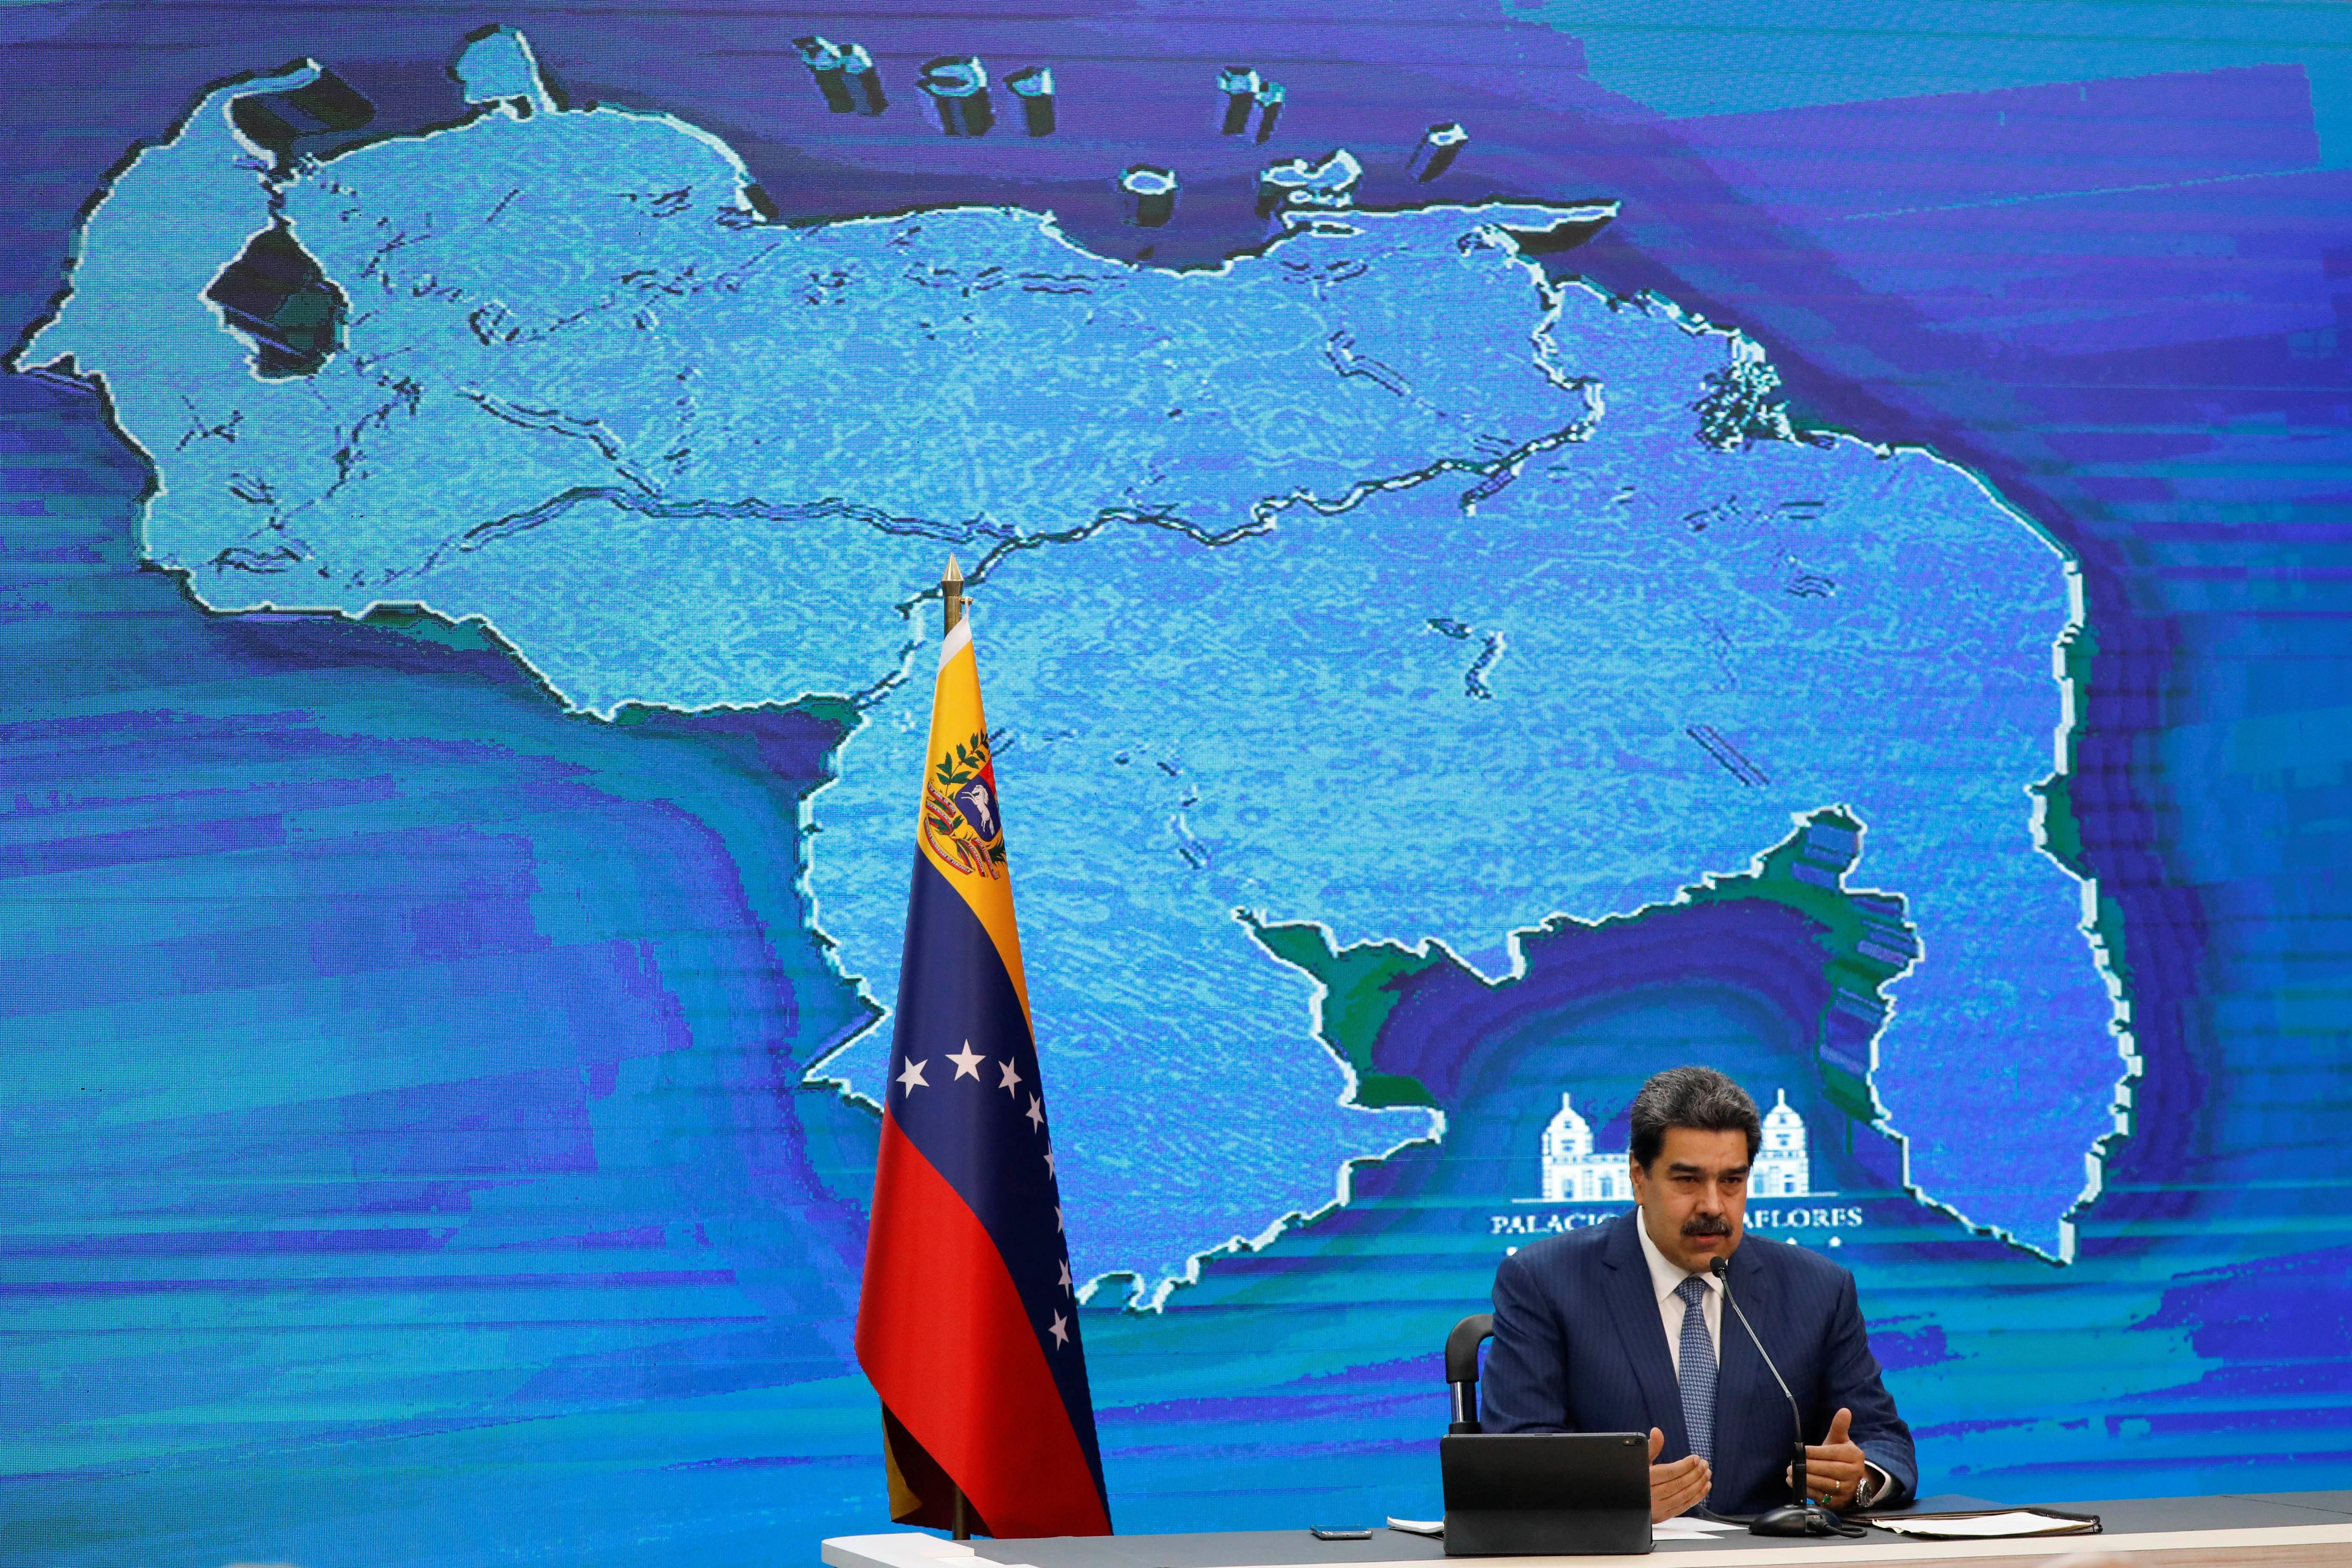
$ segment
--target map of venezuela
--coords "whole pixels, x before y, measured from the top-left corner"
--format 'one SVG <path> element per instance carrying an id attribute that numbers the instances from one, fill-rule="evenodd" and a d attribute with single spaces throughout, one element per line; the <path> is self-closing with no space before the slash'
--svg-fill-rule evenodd
<path id="1" fill-rule="evenodd" d="M 1833 823 L 1845 889 L 1898 896 L 1917 944 L 1888 957 L 1858 1073 L 1922 1200 L 2062 1258 L 2132 1064 L 2124 1001 L 2087 919 L 2095 893 L 2043 845 L 2072 709 L 2057 651 L 2080 617 L 2070 563 L 1970 475 L 1927 452 L 1790 429 L 1754 344 L 1657 300 L 1549 279 L 1524 240 L 1571 215 L 1528 203 L 1317 214 L 1215 270 L 1164 271 L 1087 253 L 1036 212 L 961 207 L 795 226 L 766 220 L 727 146 L 674 117 L 606 108 L 562 112 L 534 82 L 456 126 L 289 163 L 238 127 L 236 100 L 313 81 L 308 68 L 220 89 L 124 166 L 89 214 L 68 292 L 16 363 L 101 380 L 118 426 L 154 464 L 144 544 L 215 611 L 414 604 L 488 623 L 574 708 L 749 706 L 831 697 L 860 714 L 803 826 L 814 921 L 885 1021 L 893 997 L 922 735 L 930 584 L 952 547 L 971 570 L 1041 1046 L 1050 1058 L 1060 1165 L 1080 1271 L 1165 1281 L 1202 1254 L 1345 1197 L 1349 1163 L 1447 1134 L 1444 1107 L 1358 1093 L 1362 1068 L 1317 1038 L 1329 976 L 1300 956 L 1378 943 L 1508 977 L 1546 921 L 1637 916 Z M 234 310 L 236 268 L 280 279 L 314 311 L 310 352 L 255 342 Z M 880 1021 L 814 1074 L 870 1098 L 887 1048 Z"/>

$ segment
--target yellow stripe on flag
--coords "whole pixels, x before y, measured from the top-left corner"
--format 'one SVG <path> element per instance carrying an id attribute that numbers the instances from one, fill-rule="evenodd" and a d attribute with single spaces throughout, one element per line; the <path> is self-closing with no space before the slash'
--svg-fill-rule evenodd
<path id="1" fill-rule="evenodd" d="M 950 629 L 943 642 L 936 680 L 918 836 L 919 849 L 968 904 L 992 939 L 1028 1019 L 1029 1007 L 1001 819 L 997 819 L 995 777 L 968 619 Z"/>

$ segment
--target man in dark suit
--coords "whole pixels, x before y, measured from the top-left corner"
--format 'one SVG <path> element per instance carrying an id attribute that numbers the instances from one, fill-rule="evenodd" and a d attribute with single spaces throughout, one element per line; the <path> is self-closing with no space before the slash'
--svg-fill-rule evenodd
<path id="1" fill-rule="evenodd" d="M 1654 1519 L 1665 1520 L 1703 1502 L 1720 1514 L 1752 1514 L 1790 1500 L 1788 1473 L 1796 1436 L 1788 1400 L 1724 1300 L 1712 1262 L 1727 1258 L 1730 1289 L 1796 1399 L 1804 1425 L 1808 1491 L 1835 1510 L 1899 1507 L 1916 1491 L 1916 1450 L 1870 1352 L 1852 1273 L 1803 1247 L 1743 1243 L 1747 1177 L 1762 1136 L 1754 1100 L 1727 1077 L 1706 1068 L 1676 1068 L 1651 1078 L 1632 1106 L 1631 1172 L 1636 1211 L 1524 1247 L 1502 1262 L 1494 1289 L 1494 1342 L 1484 1375 L 1483 1425 L 1488 1432 L 1649 1430 Z"/>

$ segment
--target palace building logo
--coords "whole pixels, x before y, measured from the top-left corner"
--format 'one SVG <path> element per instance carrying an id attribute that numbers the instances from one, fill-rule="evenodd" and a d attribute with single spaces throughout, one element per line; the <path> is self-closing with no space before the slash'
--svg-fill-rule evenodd
<path id="1" fill-rule="evenodd" d="M 1604 1223 L 1634 1203 L 1628 1150 L 1596 1151 L 1591 1125 L 1574 1107 L 1572 1094 L 1562 1093 L 1559 1107 L 1539 1137 L 1540 1194 L 1511 1199 L 1515 1212 L 1487 1215 L 1489 1236 L 1513 1239 L 1555 1235 Z M 1781 1089 L 1762 1119 L 1761 1141 L 1748 1174 L 1747 1227 L 1795 1245 L 1801 1237 L 1822 1237 L 1832 1248 L 1844 1245 L 1839 1233 L 1862 1227 L 1866 1220 L 1862 1206 L 1780 1205 L 1778 1199 L 1833 1198 L 1841 1194 L 1814 1186 L 1806 1124 Z M 1613 1205 L 1607 1209 L 1568 1206 Z"/>
<path id="2" fill-rule="evenodd" d="M 1541 1183 L 1539 1203 L 1631 1202 L 1633 1197 L 1628 1151 L 1595 1152 L 1591 1126 L 1573 1106 L 1571 1094 L 1562 1093 L 1560 1108 L 1543 1132 L 1540 1144 Z M 1785 1090 L 1780 1090 L 1775 1107 L 1763 1117 L 1761 1144 L 1751 1167 L 1748 1190 L 1750 1197 L 1812 1196 L 1805 1125 L 1800 1114 L 1787 1103 Z"/>
<path id="3" fill-rule="evenodd" d="M 1590 1125 L 1572 1105 L 1572 1094 L 1562 1093 L 1560 1108 L 1544 1131 L 1541 1142 L 1541 1202 L 1631 1201 L 1632 1197 L 1628 1152 L 1595 1152 Z"/>

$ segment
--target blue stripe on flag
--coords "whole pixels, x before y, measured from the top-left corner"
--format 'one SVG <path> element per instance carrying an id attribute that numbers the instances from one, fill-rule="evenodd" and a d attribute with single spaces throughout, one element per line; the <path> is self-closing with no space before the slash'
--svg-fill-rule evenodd
<path id="1" fill-rule="evenodd" d="M 968 1204 L 1004 1258 L 1100 1489 L 1102 1475 L 1078 1331 L 1074 1277 L 1068 1274 L 1066 1236 L 1057 1223 L 1058 1187 L 1046 1157 L 1052 1147 L 1035 1047 L 1010 977 L 985 928 L 937 868 L 917 854 L 895 1024 L 887 1106 L 903 1132 Z M 1049 1328 L 1058 1315 L 1068 1341 L 1057 1343 Z M 919 1082 L 908 1082 L 909 1062 L 919 1067 Z"/>

